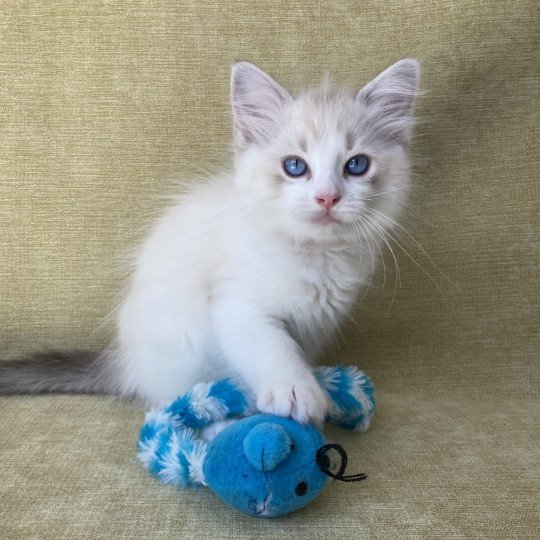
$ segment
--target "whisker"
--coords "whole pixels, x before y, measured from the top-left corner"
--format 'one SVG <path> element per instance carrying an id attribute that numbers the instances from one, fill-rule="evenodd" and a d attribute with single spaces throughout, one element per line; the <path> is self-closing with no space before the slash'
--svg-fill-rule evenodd
<path id="1" fill-rule="evenodd" d="M 397 241 L 395 237 L 391 235 L 387 230 L 384 234 L 393 241 L 405 254 L 433 283 L 437 288 L 443 297 L 445 297 L 444 291 L 442 289 L 435 279 L 423 268 L 423 266 L 418 263 L 406 249 L 402 246 L 400 242 Z"/>
<path id="2" fill-rule="evenodd" d="M 369 249 L 370 253 L 371 268 L 369 280 L 367 285 L 365 288 L 364 293 L 361 299 L 362 302 L 365 298 L 371 286 L 374 272 L 374 257 L 372 248 L 368 238 L 361 224 L 357 223 L 359 229 L 362 233 L 365 239 Z M 352 222 L 355 223 L 355 221 Z"/>
<path id="3" fill-rule="evenodd" d="M 355 245 L 357 241 L 360 248 L 360 254 L 358 262 L 358 266 L 357 268 L 360 273 L 360 267 L 362 263 L 363 257 L 363 252 L 364 244 L 360 236 L 361 231 L 358 225 L 355 221 L 352 221 L 351 224 L 355 231 Z M 362 232 L 367 243 L 367 239 L 362 230 Z"/>
<path id="4" fill-rule="evenodd" d="M 381 212 L 373 208 L 368 208 L 368 210 L 377 213 L 379 216 L 388 221 L 400 229 L 403 233 L 407 235 L 421 251 L 426 257 L 433 266 L 457 291 L 462 292 L 459 286 L 452 281 L 440 268 L 434 261 L 430 255 L 426 251 L 423 247 L 403 226 L 393 219 Z"/>
<path id="5" fill-rule="evenodd" d="M 375 192 L 369 195 L 360 197 L 363 200 L 369 200 L 375 197 L 386 194 L 391 193 L 403 191 L 410 189 L 406 186 L 402 186 L 404 187 L 397 187 L 377 192 Z"/>
<path id="6" fill-rule="evenodd" d="M 377 224 L 367 215 L 363 217 L 366 218 L 375 226 L 374 232 L 377 232 L 380 237 L 386 245 L 390 251 L 394 262 L 396 273 L 395 272 L 394 288 L 392 297 L 388 312 L 390 311 L 394 303 L 397 292 L 398 284 L 401 288 L 401 278 L 399 265 L 395 253 L 387 239 L 384 230 L 376 225 Z"/>
<path id="7" fill-rule="evenodd" d="M 384 256 L 378 242 L 377 242 L 370 229 L 371 228 L 366 228 L 366 232 L 369 234 L 373 241 L 376 247 L 379 252 L 383 267 L 383 281 L 382 288 L 384 291 L 384 289 L 386 282 L 386 265 Z"/>

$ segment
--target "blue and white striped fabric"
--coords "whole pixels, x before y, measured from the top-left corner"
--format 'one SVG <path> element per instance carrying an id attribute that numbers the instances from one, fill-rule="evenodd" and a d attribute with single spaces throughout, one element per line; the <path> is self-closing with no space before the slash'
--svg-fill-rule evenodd
<path id="1" fill-rule="evenodd" d="M 315 375 L 320 385 L 328 393 L 330 406 L 326 421 L 343 428 L 359 431 L 366 431 L 369 427 L 371 418 L 375 408 L 375 391 L 371 379 L 356 367 L 352 366 L 338 366 L 334 367 L 322 367 L 315 370 Z"/>
<path id="2" fill-rule="evenodd" d="M 164 482 L 183 488 L 205 484 L 203 470 L 207 444 L 201 437 L 201 430 L 218 421 L 249 416 L 257 413 L 252 394 L 231 379 L 224 379 L 214 382 L 196 384 L 191 391 L 161 409 L 154 409 L 147 413 L 138 441 L 138 455 L 145 468 Z M 329 397 L 330 406 L 327 421 L 343 428 L 364 431 L 368 428 L 375 409 L 375 392 L 370 378 L 353 366 L 318 367 L 314 372 L 318 381 Z"/>

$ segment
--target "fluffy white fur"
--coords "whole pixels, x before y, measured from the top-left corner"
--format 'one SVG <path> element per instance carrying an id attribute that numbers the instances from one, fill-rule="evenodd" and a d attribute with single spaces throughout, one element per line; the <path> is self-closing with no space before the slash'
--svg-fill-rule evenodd
<path id="1" fill-rule="evenodd" d="M 242 377 L 256 395 L 260 410 L 293 417 L 302 422 L 321 422 L 328 404 L 309 367 L 335 332 L 370 277 L 378 234 L 399 214 L 409 182 L 409 161 L 406 149 L 412 126 L 411 111 L 420 73 L 418 61 L 406 58 L 386 70 L 357 93 L 325 83 L 294 98 L 261 69 L 247 62 L 236 63 L 232 68 L 231 89 L 236 149 L 234 174 L 194 182 L 193 188 L 160 218 L 139 253 L 129 292 L 118 314 L 117 377 L 124 393 L 134 393 L 155 403 L 172 398 L 190 389 L 197 382 L 234 373 Z M 361 153 L 369 156 L 371 165 L 365 176 L 351 177 L 343 173 L 348 158 Z M 309 164 L 308 175 L 293 179 L 283 172 L 283 159 L 297 155 Z M 340 200 L 328 211 L 315 199 L 327 197 Z"/>

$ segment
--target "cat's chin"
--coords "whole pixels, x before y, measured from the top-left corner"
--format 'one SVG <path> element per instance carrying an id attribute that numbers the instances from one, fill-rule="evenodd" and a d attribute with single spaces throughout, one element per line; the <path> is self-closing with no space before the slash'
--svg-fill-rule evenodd
<path id="1" fill-rule="evenodd" d="M 327 226 L 338 225 L 342 223 L 340 219 L 334 215 L 330 214 L 324 214 L 319 216 L 314 217 L 311 221 L 313 223 L 322 226 Z"/>
<path id="2" fill-rule="evenodd" d="M 317 244 L 326 245 L 347 242 L 354 237 L 354 230 L 349 227 L 346 222 L 336 216 L 312 216 L 300 220 L 297 218 L 288 222 L 288 227 L 286 227 L 286 235 L 301 243 L 307 242 L 311 244 Z"/>

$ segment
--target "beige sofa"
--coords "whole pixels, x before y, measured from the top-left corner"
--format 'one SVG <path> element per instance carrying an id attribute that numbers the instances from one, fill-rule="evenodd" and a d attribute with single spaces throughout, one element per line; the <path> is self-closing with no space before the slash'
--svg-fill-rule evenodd
<path id="1" fill-rule="evenodd" d="M 315 503 L 297 514 L 271 521 L 245 517 L 223 505 L 206 490 L 179 492 L 150 478 L 136 462 L 135 443 L 144 412 L 134 405 L 100 397 L 53 396 L 0 398 L 0 539 L 245 539 L 251 538 L 368 539 L 538 539 L 538 300 L 534 230 L 537 224 L 538 100 L 536 2 L 488 0 L 437 2 L 422 0 L 277 1 L 120 1 L 46 0 L 2 3 L 0 19 L 0 356 L 5 359 L 42 347 L 100 347 L 109 339 L 99 322 L 117 302 L 123 269 L 122 254 L 139 234 L 138 230 L 164 204 L 158 195 L 171 190 L 177 177 L 186 182 L 209 164 L 215 169 L 229 162 L 228 72 L 232 59 L 245 58 L 260 64 L 291 89 L 317 81 L 328 71 L 339 81 L 361 84 L 398 58 L 413 54 L 423 59 L 423 96 L 416 109 L 421 120 L 413 148 L 417 159 L 415 188 L 405 225 L 423 249 L 403 233 L 395 248 L 402 279 L 394 297 L 393 259 L 387 256 L 385 287 L 380 274 L 358 313 L 359 326 L 350 325 L 328 363 L 355 363 L 371 374 L 379 390 L 378 411 L 370 433 L 329 432 L 350 451 L 351 466 L 369 473 L 368 481 L 355 485 L 334 482 Z"/>

